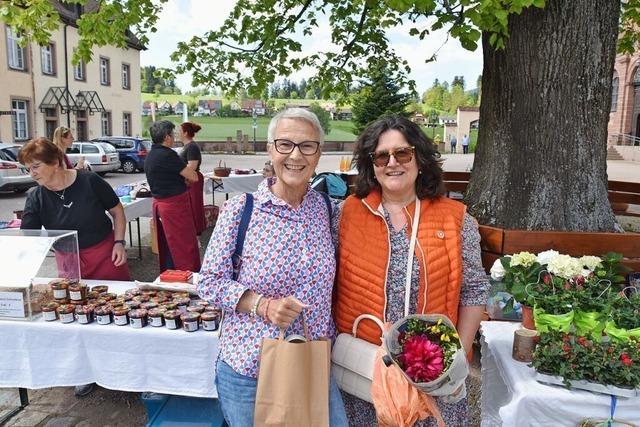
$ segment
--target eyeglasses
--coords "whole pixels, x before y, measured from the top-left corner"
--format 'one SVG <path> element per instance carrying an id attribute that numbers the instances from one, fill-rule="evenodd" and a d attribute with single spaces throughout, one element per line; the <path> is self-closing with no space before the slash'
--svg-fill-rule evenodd
<path id="1" fill-rule="evenodd" d="M 299 143 L 295 143 L 289 140 L 285 139 L 276 139 L 273 143 L 277 152 L 281 154 L 289 154 L 293 152 L 296 147 L 297 147 L 302 155 L 308 156 L 313 155 L 317 153 L 319 148 L 320 142 L 316 141 L 304 141 Z"/>
<path id="2" fill-rule="evenodd" d="M 414 146 L 410 146 L 387 151 L 383 151 L 373 152 L 369 153 L 370 156 L 375 166 L 382 167 L 387 166 L 392 155 L 399 164 L 405 164 L 409 162 L 413 159 L 415 148 Z"/>

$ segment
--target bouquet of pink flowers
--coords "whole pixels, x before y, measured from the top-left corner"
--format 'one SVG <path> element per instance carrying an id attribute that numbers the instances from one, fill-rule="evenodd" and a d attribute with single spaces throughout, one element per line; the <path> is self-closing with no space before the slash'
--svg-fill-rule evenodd
<path id="1" fill-rule="evenodd" d="M 449 402 L 457 401 L 466 395 L 464 383 L 469 371 L 465 353 L 454 325 L 446 316 L 434 314 L 432 315 L 410 315 L 398 321 L 385 333 L 384 342 L 388 355 L 387 362 L 397 364 L 411 383 L 416 387 L 428 394 L 434 396 L 449 396 Z"/>

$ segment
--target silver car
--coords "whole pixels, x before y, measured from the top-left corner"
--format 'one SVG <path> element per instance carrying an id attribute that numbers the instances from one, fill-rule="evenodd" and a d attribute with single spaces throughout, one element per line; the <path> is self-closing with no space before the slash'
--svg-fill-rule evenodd
<path id="1" fill-rule="evenodd" d="M 11 191 L 19 193 L 24 192 L 31 187 L 38 185 L 29 174 L 26 168 L 21 164 L 17 162 L 15 157 L 11 153 L 9 149 L 13 147 L 13 145 L 0 143 L 0 191 Z"/>
<path id="2" fill-rule="evenodd" d="M 88 164 L 87 169 L 102 175 L 120 168 L 120 163 L 119 156 L 115 148 L 111 144 L 99 142 L 94 143 L 90 142 L 74 142 L 72 146 L 67 151 L 67 155 L 74 167 L 82 156 Z"/>

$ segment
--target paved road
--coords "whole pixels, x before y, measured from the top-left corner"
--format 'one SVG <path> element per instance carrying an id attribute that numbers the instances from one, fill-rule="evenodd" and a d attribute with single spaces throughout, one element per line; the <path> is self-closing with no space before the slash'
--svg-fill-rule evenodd
<path id="1" fill-rule="evenodd" d="M 265 153 L 257 155 L 203 155 L 203 161 L 202 170 L 206 172 L 211 171 L 221 161 L 231 168 L 253 168 L 260 171 L 268 157 Z M 628 161 L 609 161 L 608 166 L 609 179 L 640 182 L 640 163 Z M 13 210 L 22 210 L 26 198 L 26 194 L 0 193 L 0 220 L 11 219 Z M 460 154 L 445 155 L 444 169 L 450 171 L 469 171 L 472 167 L 474 158 L 473 154 L 466 155 Z M 143 173 L 127 174 L 120 172 L 108 173 L 105 179 L 114 187 L 146 179 Z M 340 159 L 349 153 L 326 153 L 321 157 L 317 171 L 333 171 L 339 169 Z"/>

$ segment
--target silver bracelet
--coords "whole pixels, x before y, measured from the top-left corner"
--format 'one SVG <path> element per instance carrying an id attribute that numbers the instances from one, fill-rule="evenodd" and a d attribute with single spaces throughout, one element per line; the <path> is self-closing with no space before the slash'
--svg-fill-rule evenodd
<path id="1" fill-rule="evenodd" d="M 258 295 L 258 296 L 251 310 L 250 315 L 252 317 L 256 317 L 257 315 L 257 310 L 260 302 L 263 297 L 262 295 Z"/>

